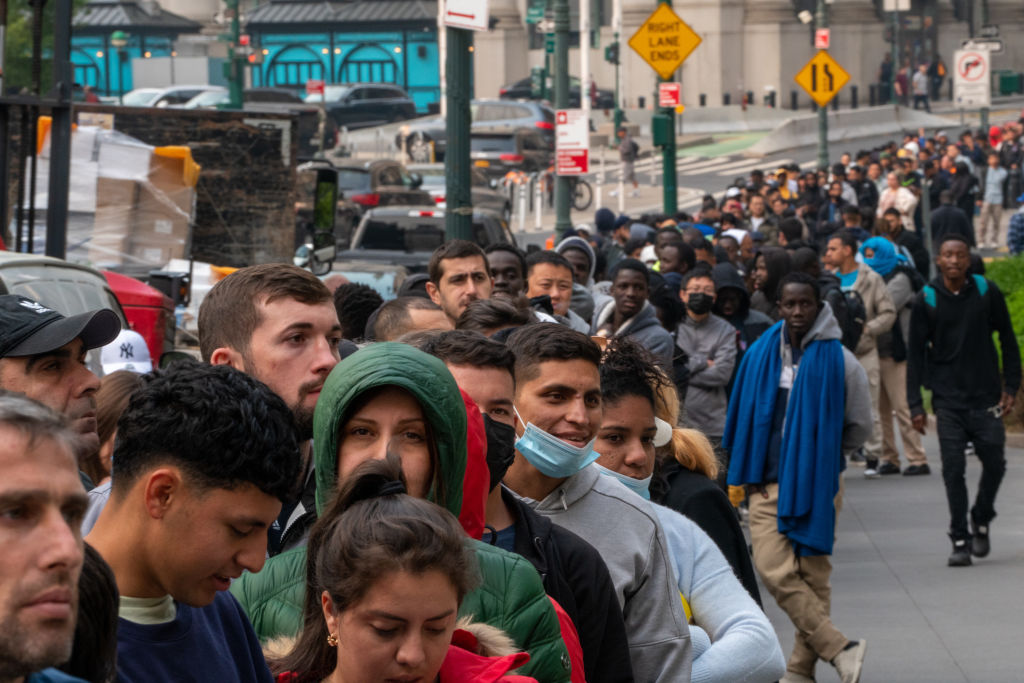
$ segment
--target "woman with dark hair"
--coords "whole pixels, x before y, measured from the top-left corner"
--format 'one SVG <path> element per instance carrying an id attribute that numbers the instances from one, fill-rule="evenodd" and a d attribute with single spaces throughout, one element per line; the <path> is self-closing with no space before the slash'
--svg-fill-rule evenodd
<path id="1" fill-rule="evenodd" d="M 132 393 L 142 385 L 142 375 L 128 370 L 119 370 L 104 376 L 101 380 L 99 390 L 95 393 L 97 430 L 100 443 L 99 452 L 88 454 L 81 462 L 82 471 L 97 485 L 103 484 L 110 476 L 112 458 L 118 420 L 127 407 Z"/>
<path id="2" fill-rule="evenodd" d="M 752 276 L 753 285 L 755 290 L 751 296 L 750 307 L 767 315 L 774 321 L 778 321 L 780 317 L 777 301 L 778 282 L 793 269 L 789 250 L 778 247 L 764 247 L 756 254 Z"/>
<path id="3" fill-rule="evenodd" d="M 690 624 L 690 634 L 693 647 L 692 680 L 765 682 L 777 681 L 784 673 L 785 664 L 777 637 L 767 617 L 741 584 L 714 541 L 692 521 L 672 509 L 659 505 L 651 505 L 664 531 L 679 589 Z M 649 498 L 656 458 L 655 447 L 667 445 L 674 438 L 671 423 L 656 417 L 656 387 L 663 388 L 670 385 L 649 355 L 636 344 L 624 339 L 615 339 L 609 343 L 600 368 L 603 414 L 595 448 L 601 453 L 595 466 L 604 474 L 615 479 L 641 497 Z"/>
<path id="4" fill-rule="evenodd" d="M 113 683 L 117 677 L 117 638 L 119 593 L 114 575 L 110 567 L 95 549 L 86 542 L 84 546 L 84 559 L 78 582 L 78 609 L 71 657 L 69 661 L 59 667 L 62 671 L 91 683 Z"/>
<path id="5" fill-rule="evenodd" d="M 454 515 L 431 502 L 406 494 L 402 463 L 393 454 L 385 460 L 370 460 L 359 465 L 312 529 L 306 556 L 306 587 L 300 635 L 288 654 L 269 663 L 281 683 L 295 683 L 410 680 L 452 682 L 533 681 L 524 677 L 507 677 L 503 674 L 528 660 L 526 653 L 509 654 L 492 661 L 462 646 L 468 644 L 476 650 L 477 640 L 472 633 L 456 632 L 458 607 L 477 582 L 475 558 Z"/>

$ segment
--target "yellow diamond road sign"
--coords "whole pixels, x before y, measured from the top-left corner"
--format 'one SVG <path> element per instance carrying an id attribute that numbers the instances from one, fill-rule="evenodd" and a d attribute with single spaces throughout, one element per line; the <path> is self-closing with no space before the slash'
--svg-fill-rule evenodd
<path id="1" fill-rule="evenodd" d="M 701 39 L 667 4 L 659 4 L 657 8 L 630 39 L 628 44 L 665 80 L 671 79 L 674 73 L 690 54 L 701 43 Z"/>
<path id="2" fill-rule="evenodd" d="M 826 106 L 838 92 L 850 79 L 849 75 L 825 50 L 821 50 L 795 75 L 795 80 L 810 96 L 820 107 Z"/>

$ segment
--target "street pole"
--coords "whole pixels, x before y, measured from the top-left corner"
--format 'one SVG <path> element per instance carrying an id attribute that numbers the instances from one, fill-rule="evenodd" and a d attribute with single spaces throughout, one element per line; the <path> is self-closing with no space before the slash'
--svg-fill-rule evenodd
<path id="1" fill-rule="evenodd" d="M 240 33 L 239 8 L 239 0 L 225 0 L 228 9 L 232 12 L 230 28 L 229 67 L 230 72 L 229 85 L 229 106 L 233 109 L 241 109 L 243 104 L 243 97 L 242 68 L 237 49 L 239 47 Z"/>
<path id="2" fill-rule="evenodd" d="M 446 239 L 473 240 L 472 224 L 470 153 L 470 137 L 468 133 L 471 127 L 470 101 L 471 97 L 471 72 L 473 35 L 471 30 L 446 27 L 447 54 L 445 63 L 446 77 L 446 122 L 447 144 L 445 163 L 446 187 Z"/>
<path id="3" fill-rule="evenodd" d="M 445 1 L 439 0 L 438 5 L 437 28 L 439 72 L 439 113 L 441 117 L 445 117 L 447 112 L 447 76 L 446 72 L 447 56 L 447 32 L 443 20 L 445 8 Z"/>
<path id="4" fill-rule="evenodd" d="M 49 200 L 46 219 L 46 232 L 45 255 L 61 259 L 66 257 L 72 122 L 72 90 L 73 80 L 70 54 L 71 46 L 72 0 L 56 0 L 53 18 L 53 94 L 57 102 L 52 106 L 51 149 L 49 183 Z"/>
<path id="5" fill-rule="evenodd" d="M 569 0 L 553 0 L 555 39 L 555 48 L 553 61 L 555 105 L 556 110 L 568 109 L 569 100 L 568 48 L 569 38 Z M 570 177 L 558 175 L 556 165 L 555 188 L 555 209 L 556 213 L 555 234 L 560 236 L 572 228 L 570 212 Z"/>
<path id="6" fill-rule="evenodd" d="M 668 215 L 674 215 L 677 211 L 677 178 L 676 155 L 675 112 L 670 108 L 661 108 L 660 113 L 667 121 L 668 134 L 662 149 L 663 179 L 663 212 Z M 672 6 L 671 0 L 659 0 L 659 4 Z M 654 95 L 656 102 L 661 100 L 657 91 Z M 671 78 L 662 80 L 659 76 L 659 82 L 671 82 Z"/>
<path id="7" fill-rule="evenodd" d="M 590 75 L 590 0 L 579 0 L 580 25 L 579 30 L 580 70 L 580 105 L 584 112 L 585 117 L 588 123 L 588 131 L 592 104 L 590 96 L 591 89 L 590 84 L 591 80 Z"/>
<path id="8" fill-rule="evenodd" d="M 612 14 L 613 41 L 618 47 L 618 55 L 615 64 L 615 104 L 613 114 L 613 140 L 617 140 L 618 130 L 622 127 L 623 115 L 621 103 L 622 94 L 621 73 L 621 63 L 623 56 L 620 40 L 622 29 L 622 0 L 613 0 Z"/>
<path id="9" fill-rule="evenodd" d="M 7 21 L 7 0 L 0 0 L 0 96 L 3 96 L 4 92 L 3 86 L 4 74 L 5 37 Z"/>
<path id="10" fill-rule="evenodd" d="M 893 12 L 893 31 L 894 53 L 894 60 L 892 84 L 892 93 L 894 106 L 899 107 L 899 102 L 895 94 L 896 78 L 899 71 L 902 67 L 902 52 L 900 42 L 899 30 L 900 26 L 899 11 Z M 908 74 L 908 88 L 910 79 Z"/>
<path id="11" fill-rule="evenodd" d="M 827 169 L 829 164 L 828 141 L 828 113 L 827 106 L 820 106 L 817 113 L 818 117 L 818 148 L 817 161 L 819 169 Z M 825 0 L 817 0 L 816 23 L 816 28 L 821 29 L 828 28 L 827 12 L 825 4 Z"/>

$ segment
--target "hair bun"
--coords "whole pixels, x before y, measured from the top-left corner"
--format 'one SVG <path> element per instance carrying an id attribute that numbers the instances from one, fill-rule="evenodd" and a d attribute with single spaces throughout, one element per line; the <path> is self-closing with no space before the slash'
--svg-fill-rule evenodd
<path id="1" fill-rule="evenodd" d="M 376 496 L 381 497 L 390 495 L 407 494 L 407 489 L 403 482 L 399 480 L 392 480 L 388 481 L 382 482 L 377 491 Z"/>

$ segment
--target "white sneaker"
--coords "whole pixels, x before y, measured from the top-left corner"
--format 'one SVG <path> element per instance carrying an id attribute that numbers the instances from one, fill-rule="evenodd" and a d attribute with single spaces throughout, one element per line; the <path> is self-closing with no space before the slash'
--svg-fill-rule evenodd
<path id="1" fill-rule="evenodd" d="M 618 190 L 611 190 L 608 194 L 612 197 L 617 197 L 619 194 Z"/>
<path id="2" fill-rule="evenodd" d="M 864 478 L 869 479 L 875 479 L 881 477 L 876 467 L 867 466 L 863 474 Z"/>
<path id="3" fill-rule="evenodd" d="M 859 683 L 866 651 L 866 640 L 861 639 L 857 641 L 853 641 L 831 661 L 840 677 L 841 683 Z"/>

